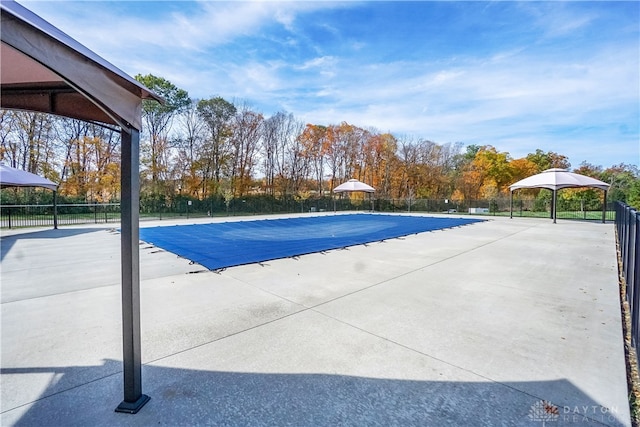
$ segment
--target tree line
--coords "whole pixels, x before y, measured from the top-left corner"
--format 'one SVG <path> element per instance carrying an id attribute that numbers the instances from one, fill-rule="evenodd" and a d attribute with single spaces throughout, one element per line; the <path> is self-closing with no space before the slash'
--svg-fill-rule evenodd
<path id="1" fill-rule="evenodd" d="M 508 195 L 508 186 L 514 182 L 552 167 L 571 168 L 570 160 L 562 154 L 538 149 L 522 158 L 515 158 L 491 145 L 465 145 L 461 142 L 438 143 L 430 140 L 396 135 L 344 122 L 333 124 L 314 124 L 301 122 L 291 113 L 280 111 L 268 117 L 252 109 L 248 103 L 232 101 L 216 96 L 206 99 L 191 99 L 187 92 L 161 77 L 139 74 L 136 79 L 163 97 L 166 102 L 162 105 L 152 101 L 143 101 L 141 145 L 141 199 L 167 203 L 179 196 L 199 200 L 217 197 L 226 200 L 258 194 L 281 198 L 305 199 L 326 196 L 337 185 L 353 177 L 374 187 L 378 199 L 440 199 L 463 200 L 494 199 Z M 0 110 L 0 162 L 38 174 L 60 183 L 59 194 L 77 201 L 106 202 L 119 200 L 120 182 L 120 130 L 97 124 L 32 112 Z M 635 206 L 640 206 L 640 173 L 635 165 L 622 164 L 606 167 L 583 163 L 573 171 L 611 183 L 610 200 L 621 200 Z M 595 200 L 601 197 L 597 190 L 564 190 L 560 197 Z M 530 190 L 523 193 L 522 197 L 547 197 L 545 192 Z"/>

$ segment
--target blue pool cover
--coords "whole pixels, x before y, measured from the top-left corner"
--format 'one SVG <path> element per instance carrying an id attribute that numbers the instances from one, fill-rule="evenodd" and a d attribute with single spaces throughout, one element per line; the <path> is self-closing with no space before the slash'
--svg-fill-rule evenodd
<path id="1" fill-rule="evenodd" d="M 427 231 L 437 230 L 465 225 L 483 220 L 456 218 L 440 218 L 419 216 L 372 214 L 349 214 L 345 215 L 319 216 L 282 219 L 270 219 L 190 225 L 164 226 L 140 229 L 140 240 L 171 252 L 204 266 L 211 270 L 217 270 L 227 267 L 301 255 L 389 239 Z"/>

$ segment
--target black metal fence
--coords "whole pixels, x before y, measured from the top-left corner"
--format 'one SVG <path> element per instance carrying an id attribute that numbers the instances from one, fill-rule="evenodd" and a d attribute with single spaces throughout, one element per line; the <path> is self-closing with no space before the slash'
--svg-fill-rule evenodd
<path id="1" fill-rule="evenodd" d="M 265 214 L 344 211 L 415 212 L 509 216 L 511 207 L 509 199 L 476 200 L 468 201 L 421 199 L 370 199 L 366 196 L 361 199 L 352 199 L 348 197 L 327 197 L 310 199 L 278 198 L 267 196 L 249 196 L 227 200 L 220 197 L 203 200 L 179 198 L 166 202 L 159 200 L 140 200 L 140 219 L 190 218 L 212 216 L 256 215 Z M 84 204 L 37 205 L 0 205 L 0 227 L 8 228 L 44 226 L 54 226 L 54 211 L 57 211 L 57 222 L 59 226 L 86 223 L 103 223 L 118 222 L 120 218 L 120 203 L 110 203 L 104 204 L 90 203 Z M 558 219 L 595 220 L 602 220 L 602 206 L 582 203 L 559 203 L 557 215 Z M 531 217 L 550 218 L 550 204 L 538 200 L 516 199 L 513 203 L 513 217 Z M 614 203 L 608 203 L 606 213 L 606 220 L 613 221 L 615 217 Z"/>
<path id="2" fill-rule="evenodd" d="M 637 351 L 640 340 L 640 212 L 621 202 L 617 202 L 615 207 L 616 211 L 616 217 L 615 222 L 616 228 L 621 260 L 621 271 L 626 283 L 626 299 L 629 305 L 631 320 L 631 335 L 632 345 Z"/>
<path id="3" fill-rule="evenodd" d="M 0 205 L 0 228 L 43 227 L 49 226 L 53 227 L 56 222 L 58 226 L 63 225 L 118 222 L 120 221 L 120 203 L 109 203 L 107 204 L 81 204 L 41 205 Z"/>
<path id="4" fill-rule="evenodd" d="M 458 201 L 454 200 L 410 199 L 385 199 L 375 200 L 375 210 L 380 211 L 409 212 L 429 212 L 452 213 L 498 216 L 508 216 L 512 213 L 513 217 L 530 217 L 551 218 L 551 202 L 532 199 L 514 199 L 512 207 L 509 198 L 497 198 L 495 199 Z M 568 201 L 558 200 L 557 219 L 594 220 L 602 221 L 602 203 L 586 203 L 582 201 Z M 614 221 L 615 217 L 614 202 L 608 202 L 605 211 L 605 220 Z"/>

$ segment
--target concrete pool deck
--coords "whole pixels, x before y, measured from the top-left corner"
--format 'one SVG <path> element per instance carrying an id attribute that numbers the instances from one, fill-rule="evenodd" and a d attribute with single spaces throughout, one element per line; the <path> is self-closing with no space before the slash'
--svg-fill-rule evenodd
<path id="1" fill-rule="evenodd" d="M 136 416 L 113 412 L 122 399 L 122 348 L 120 298 L 120 235 L 111 226 L 82 226 L 51 230 L 3 231 L 1 273 L 1 425 L 223 425 L 324 426 L 347 425 L 543 425 L 630 425 L 619 299 L 614 230 L 613 224 L 542 219 L 489 217 L 486 222 L 338 250 L 229 268 L 217 274 L 145 243 L 140 245 L 143 392 L 152 398 Z M 182 220 L 186 224 L 226 219 Z M 141 222 L 141 227 L 175 222 Z M 544 400 L 552 410 L 540 412 Z"/>

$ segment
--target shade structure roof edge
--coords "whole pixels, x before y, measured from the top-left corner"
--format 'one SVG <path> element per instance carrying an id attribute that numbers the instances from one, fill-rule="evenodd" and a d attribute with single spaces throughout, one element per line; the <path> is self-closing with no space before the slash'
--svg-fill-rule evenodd
<path id="1" fill-rule="evenodd" d="M 125 129 L 129 127 L 141 129 L 141 99 L 152 99 L 163 103 L 162 98 L 110 63 L 29 10 L 12 0 L 1 0 L 2 24 L 0 28 L 3 58 L 10 48 L 24 55 L 19 61 L 14 53 L 12 62 L 3 60 L 1 108 L 39 111 L 86 120 L 115 124 Z M 18 82 L 11 80 L 12 76 L 25 79 Z M 29 75 L 40 79 L 28 80 Z M 56 76 L 58 80 L 52 81 L 51 76 Z M 38 72 L 30 73 L 38 67 Z"/>
<path id="2" fill-rule="evenodd" d="M 609 189 L 610 185 L 594 178 L 560 169 L 548 169 L 542 172 L 523 179 L 509 186 L 510 191 L 521 189 L 544 188 L 551 190 L 557 190 L 565 188 L 585 188 L 583 187 L 597 188 L 605 191 Z"/>

